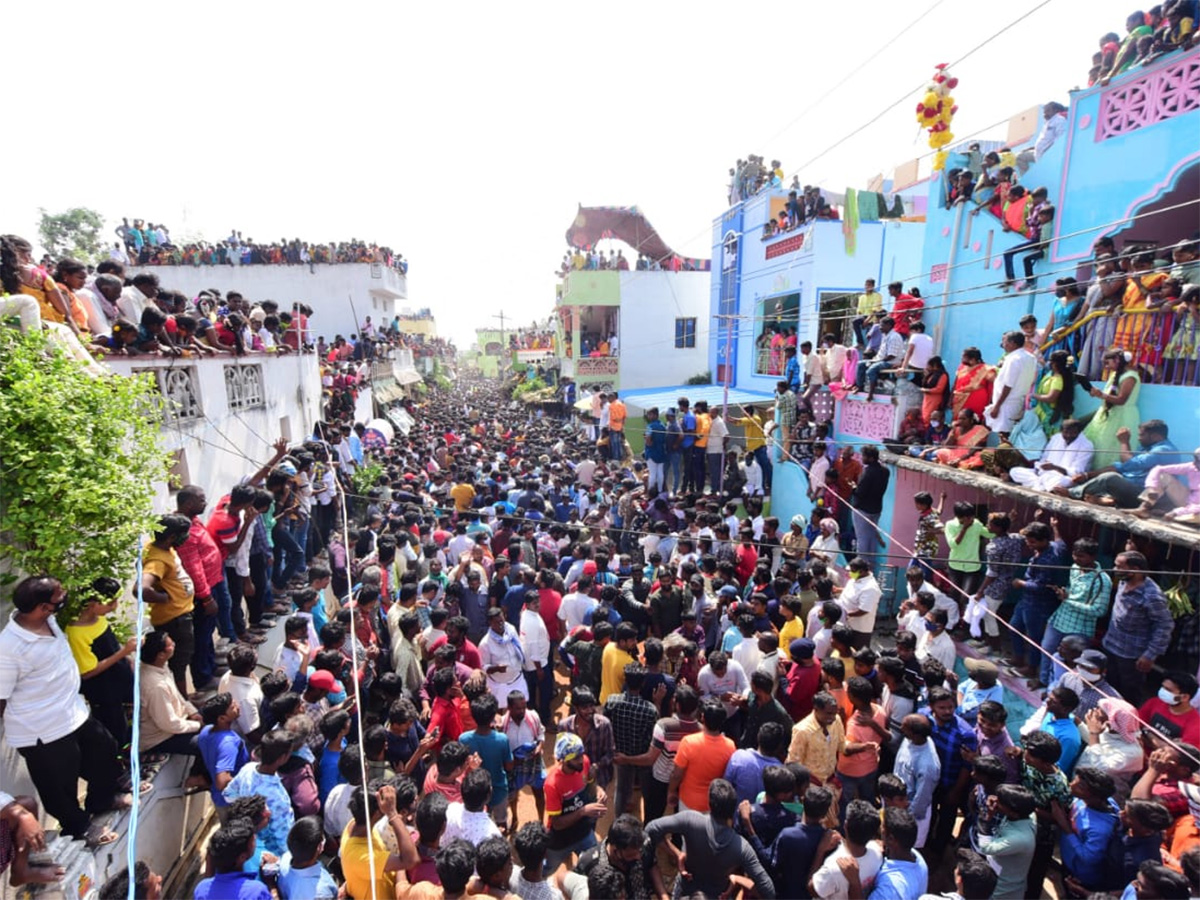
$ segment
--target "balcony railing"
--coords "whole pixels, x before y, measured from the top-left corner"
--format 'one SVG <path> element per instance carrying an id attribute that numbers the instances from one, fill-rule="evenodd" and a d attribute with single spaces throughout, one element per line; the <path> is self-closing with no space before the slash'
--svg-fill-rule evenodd
<path id="1" fill-rule="evenodd" d="M 1115 347 L 1130 353 L 1130 367 L 1136 367 L 1143 383 L 1186 386 L 1200 386 L 1200 317 L 1184 311 L 1164 310 L 1117 310 L 1091 312 L 1073 324 L 1050 335 L 1041 350 L 1043 357 L 1055 350 L 1065 349 L 1074 356 L 1078 373 L 1094 381 L 1103 378 L 1103 356 L 1108 349 Z"/>

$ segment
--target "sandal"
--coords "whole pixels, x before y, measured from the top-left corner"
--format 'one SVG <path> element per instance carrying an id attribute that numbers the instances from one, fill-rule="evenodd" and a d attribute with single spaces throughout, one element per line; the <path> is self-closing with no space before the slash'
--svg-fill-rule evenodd
<path id="1" fill-rule="evenodd" d="M 93 823 L 86 831 L 83 838 L 87 846 L 91 849 L 113 843 L 119 839 L 119 835 L 115 831 L 100 823 Z"/>
<path id="2" fill-rule="evenodd" d="M 238 642 L 241 643 L 251 645 L 259 645 L 266 642 L 266 637 L 260 634 L 256 634 L 252 632 L 248 632 L 238 637 Z"/>

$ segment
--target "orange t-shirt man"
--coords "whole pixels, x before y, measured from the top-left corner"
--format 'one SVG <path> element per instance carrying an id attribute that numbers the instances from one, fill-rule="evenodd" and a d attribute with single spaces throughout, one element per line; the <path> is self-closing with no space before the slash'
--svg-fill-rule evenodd
<path id="1" fill-rule="evenodd" d="M 625 423 L 627 416 L 627 408 L 623 401 L 614 398 L 608 405 L 609 417 L 609 425 L 610 431 L 614 432 L 623 433 Z"/>
<path id="2" fill-rule="evenodd" d="M 689 809 L 704 812 L 709 812 L 708 789 L 711 781 L 723 777 L 728 763 L 736 748 L 734 742 L 730 738 L 717 734 L 702 732 L 683 737 L 679 745 L 674 762 L 684 773 L 679 788 L 679 799 L 681 804 Z"/>

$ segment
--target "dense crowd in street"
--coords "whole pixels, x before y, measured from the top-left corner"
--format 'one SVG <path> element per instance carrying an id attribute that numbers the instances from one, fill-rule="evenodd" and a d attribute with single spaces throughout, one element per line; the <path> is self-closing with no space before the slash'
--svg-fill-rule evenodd
<path id="1" fill-rule="evenodd" d="M 68 832 L 98 846 L 117 838 L 92 815 L 131 802 L 127 754 L 192 756 L 188 786 L 209 791 L 219 814 L 195 897 L 399 897 L 664 897 L 673 896 L 917 897 L 943 890 L 965 898 L 1038 896 L 1045 878 L 1075 896 L 1189 897 L 1200 872 L 1200 724 L 1195 677 L 1163 660 L 1163 598 L 1142 554 L 1129 549 L 1105 572 L 1086 538 L 1074 541 L 1072 563 L 1054 521 L 1021 523 L 956 507 L 944 538 L 986 554 L 951 554 L 949 577 L 963 587 L 982 581 L 984 597 L 1058 598 L 1054 623 L 1068 637 L 1051 656 L 986 614 L 988 640 L 1010 634 L 1012 655 L 1049 673 L 1044 706 L 1014 734 L 996 664 L 980 657 L 960 671 L 953 637 L 969 610 L 929 570 L 936 543 L 906 573 L 907 597 L 886 626 L 870 539 L 871 503 L 890 478 L 873 445 L 836 451 L 858 537 L 845 543 L 835 517 L 776 519 L 695 469 L 672 491 L 652 450 L 635 460 L 622 434 L 627 414 L 617 393 L 607 398 L 609 440 L 509 405 L 493 386 L 462 380 L 411 409 L 415 429 L 374 454 L 385 472 L 366 496 L 353 495 L 348 475 L 373 456 L 352 419 L 329 416 L 303 444 L 277 443 L 275 455 L 219 499 L 186 485 L 144 551 L 143 592 L 153 630 L 137 645 L 116 640 L 108 619 L 121 585 L 98 583 L 78 621 L 59 626 L 62 589 L 52 577 L 28 577 L 14 592 L 15 615 L 0 636 L 0 683 L 6 738 L 24 756 L 39 797 L 3 798 L 15 879 L 52 880 L 54 862 L 37 857 L 39 802 Z M 723 443 L 722 410 L 680 399 L 689 437 Z M 1104 615 L 1115 583 L 1108 630 L 1098 642 L 1073 620 Z M 132 748 L 125 703 L 140 705 L 140 741 Z M 274 625 L 285 638 L 269 659 L 256 650 Z M 157 876 L 144 865 L 128 875 L 151 897 Z M 142 696 L 132 698 L 132 665 L 141 666 Z M 80 776 L 89 784 L 82 806 L 73 787 Z M 122 878 L 100 896 L 125 896 Z M 648 449 L 660 430 L 647 414 Z"/>

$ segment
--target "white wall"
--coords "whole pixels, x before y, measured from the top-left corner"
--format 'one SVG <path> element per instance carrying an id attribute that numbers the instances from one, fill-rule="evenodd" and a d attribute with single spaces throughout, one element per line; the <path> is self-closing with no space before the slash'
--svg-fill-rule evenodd
<path id="1" fill-rule="evenodd" d="M 677 385 L 708 369 L 710 274 L 706 272 L 658 272 L 631 271 L 620 273 L 621 320 L 620 325 L 620 385 L 622 390 L 635 390 L 649 387 Z M 674 348 L 676 318 L 696 318 L 696 347 L 685 349 Z"/>
<path id="2" fill-rule="evenodd" d="M 245 476 L 252 473 L 274 453 L 271 444 L 282 434 L 295 443 L 309 436 L 319 416 L 321 392 L 320 378 L 315 354 L 277 356 L 255 353 L 237 359 L 238 366 L 258 365 L 262 367 L 263 405 L 232 410 L 228 402 L 225 367 L 235 363 L 231 355 L 190 359 L 111 357 L 105 362 L 118 374 L 129 374 L 135 370 L 153 369 L 161 380 L 178 378 L 180 369 L 190 371 L 199 405 L 196 416 L 166 423 L 162 431 L 164 448 L 181 453 L 180 474 L 185 481 L 203 486 L 212 504 Z M 174 502 L 165 485 L 160 485 L 157 506 L 163 511 L 174 511 Z"/>
<path id="3" fill-rule="evenodd" d="M 386 266 L 363 263 L 343 264 L 286 266 L 280 265 L 180 267 L 159 266 L 127 270 L 129 277 L 137 271 L 149 271 L 157 275 L 163 287 L 180 291 L 193 298 L 206 288 L 218 288 L 223 294 L 231 290 L 240 291 L 251 303 L 270 298 L 279 303 L 281 309 L 289 309 L 294 302 L 305 302 L 315 310 L 310 325 L 313 337 L 323 335 L 330 340 L 337 334 L 347 335 L 357 332 L 356 317 L 360 323 L 369 315 L 375 325 L 389 319 L 406 305 L 407 289 L 405 276 Z"/>

